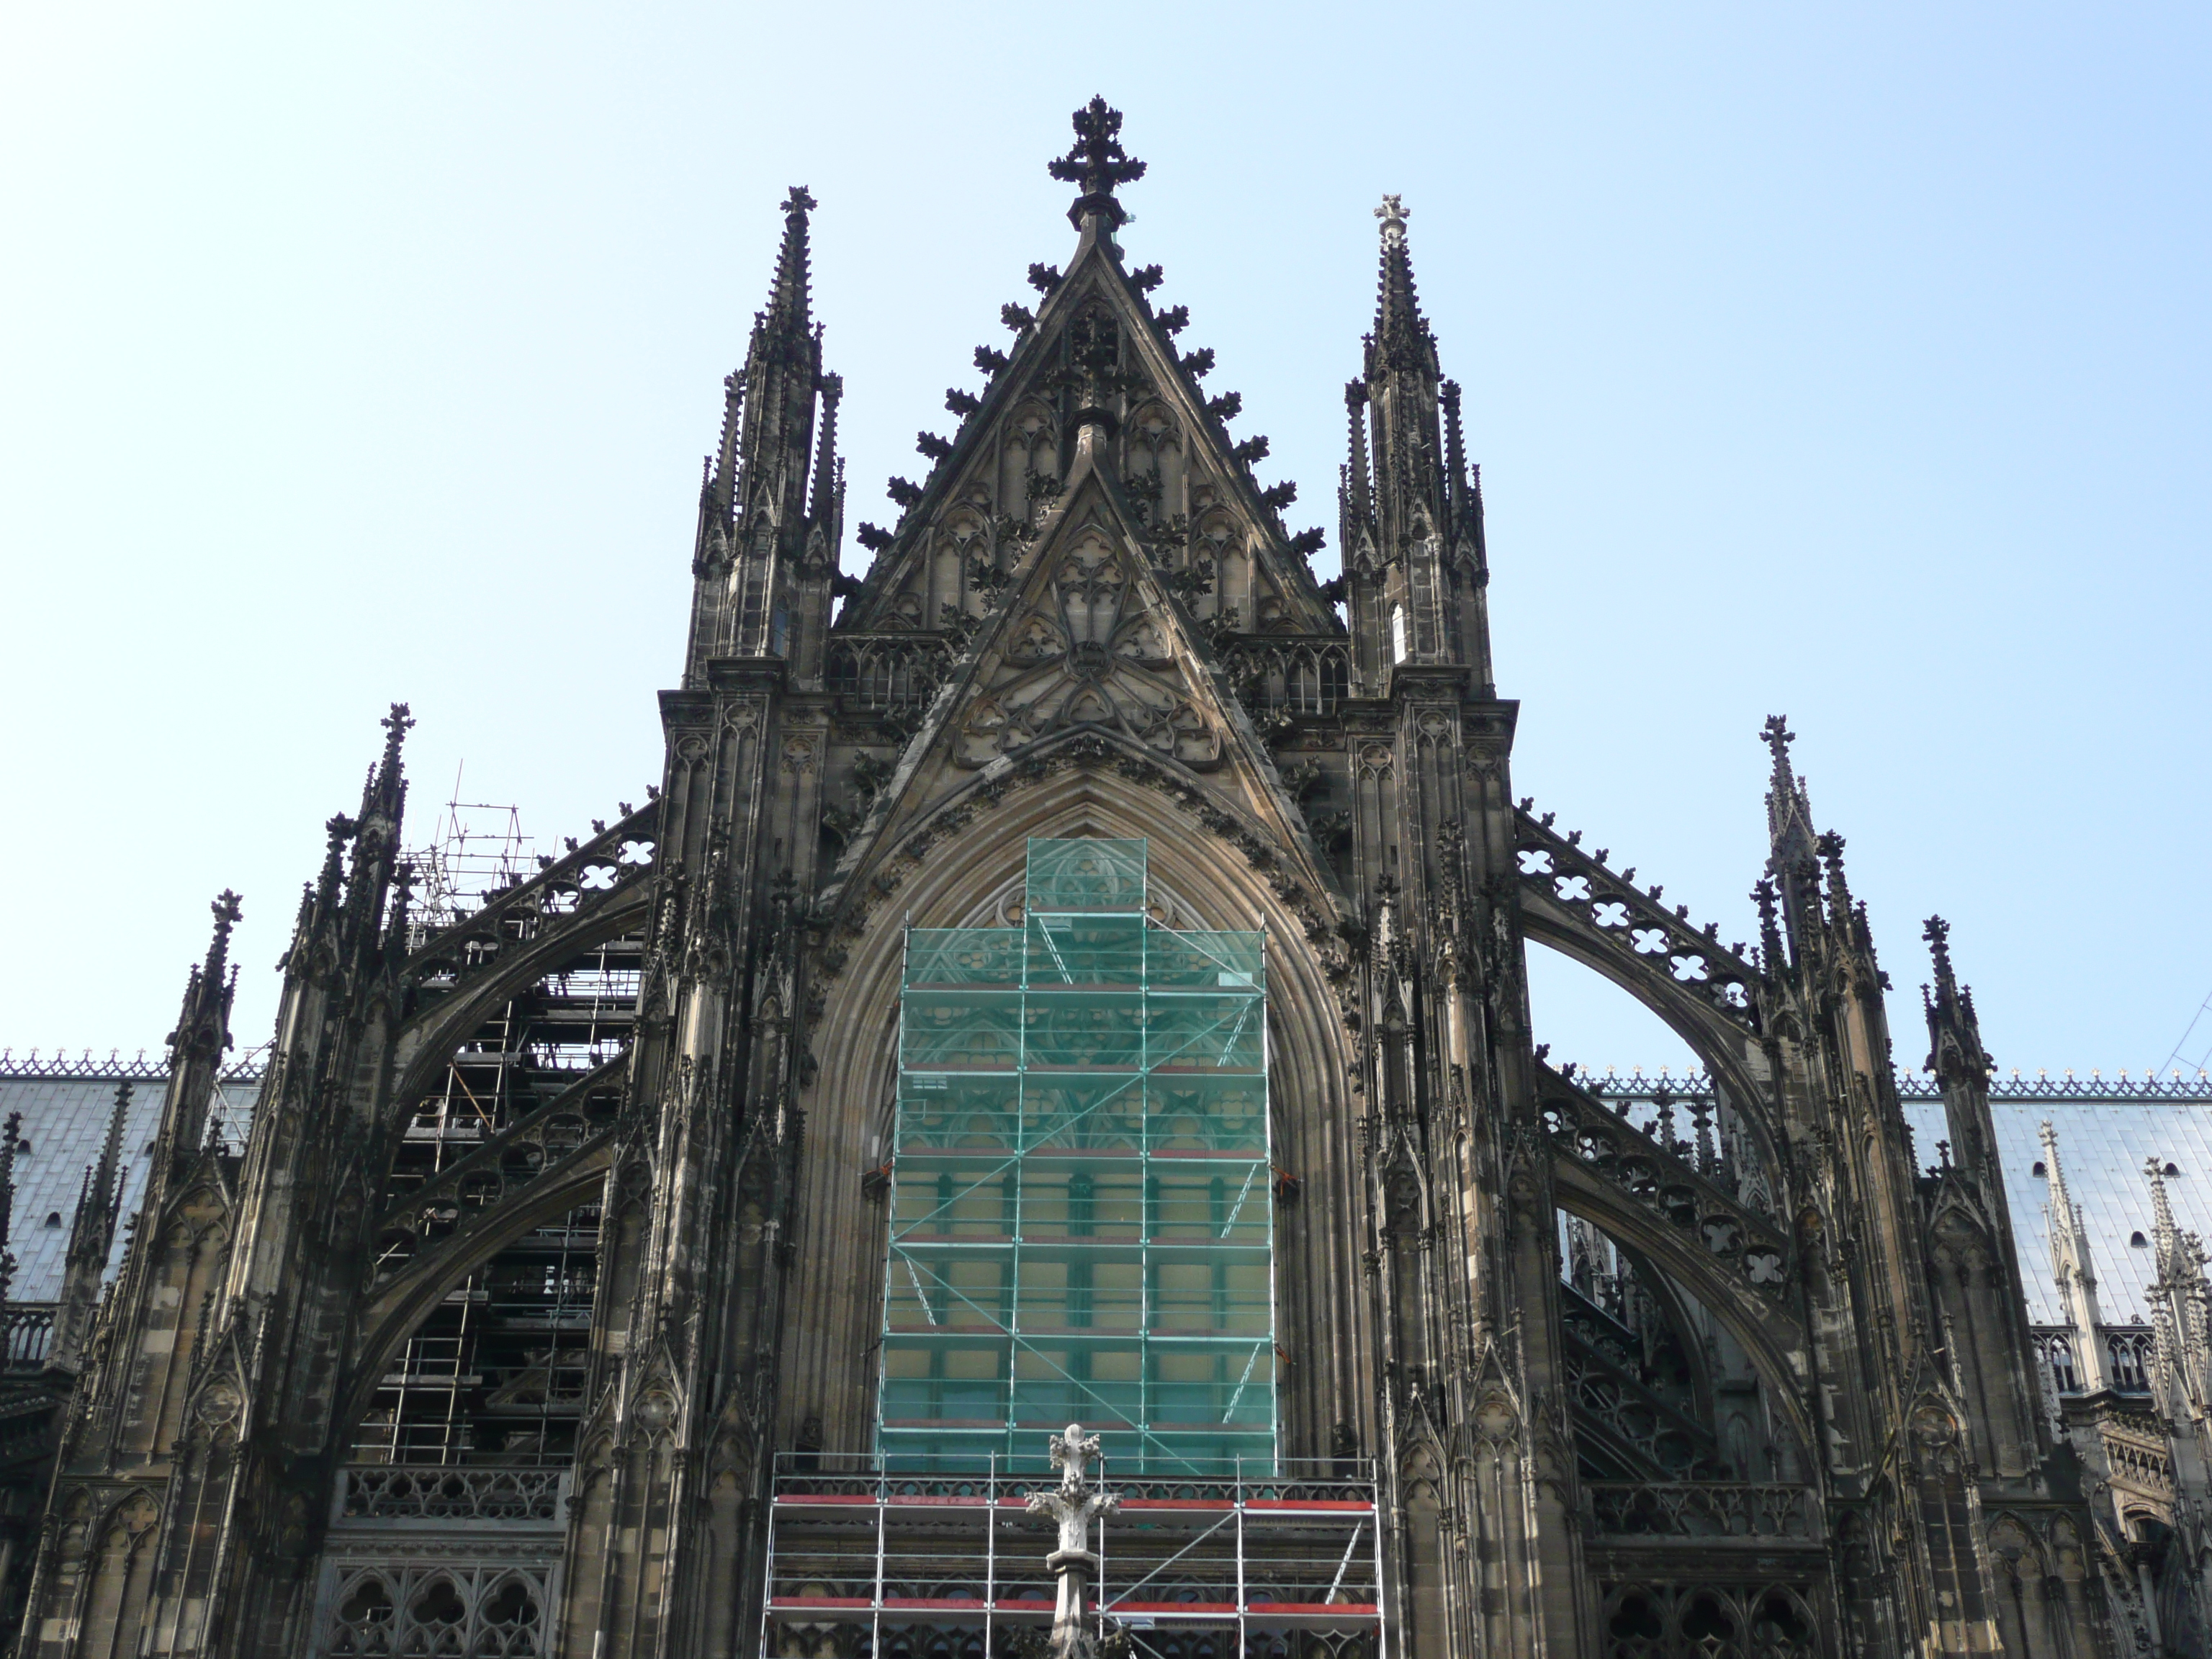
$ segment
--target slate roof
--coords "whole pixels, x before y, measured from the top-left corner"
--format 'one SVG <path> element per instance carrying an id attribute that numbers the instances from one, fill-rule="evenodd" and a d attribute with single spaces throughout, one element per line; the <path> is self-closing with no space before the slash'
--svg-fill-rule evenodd
<path id="1" fill-rule="evenodd" d="M 1991 1107 L 2032 1323 L 2065 1323 L 2051 1267 L 2048 1182 L 2033 1171 L 2045 1156 L 2038 1132 L 2043 1121 L 2052 1122 L 2063 1175 L 2071 1197 L 2081 1208 L 2090 1243 L 2100 1311 L 2107 1324 L 2148 1322 L 2145 1288 L 2156 1272 L 2153 1249 L 2130 1244 L 2132 1237 L 2152 1240 L 2152 1205 L 2143 1164 L 2152 1157 L 2179 1171 L 2164 1182 L 2178 1226 L 2212 1239 L 2212 1099 L 2167 1100 L 1992 1100 Z M 1936 1162 L 1936 1143 L 1948 1134 L 1941 1103 L 1907 1103 L 1921 1164 Z"/>
<path id="2" fill-rule="evenodd" d="M 120 1073 L 130 1074 L 135 1085 L 123 1140 L 126 1170 L 122 1213 L 126 1219 L 135 1214 L 143 1190 L 167 1081 L 161 1073 L 126 1062 L 102 1076 L 35 1074 L 25 1065 L 0 1066 L 0 1121 L 11 1112 L 22 1113 L 21 1135 L 32 1150 L 15 1156 L 15 1194 L 9 1244 L 19 1261 L 9 1299 L 22 1302 L 54 1301 L 59 1293 L 71 1222 L 87 1170 L 98 1161 L 112 1109 Z M 217 1121 L 227 1146 L 240 1150 L 259 1085 L 258 1075 L 232 1075 L 218 1085 Z M 125 1234 L 119 1226 L 109 1274 L 119 1267 Z"/>

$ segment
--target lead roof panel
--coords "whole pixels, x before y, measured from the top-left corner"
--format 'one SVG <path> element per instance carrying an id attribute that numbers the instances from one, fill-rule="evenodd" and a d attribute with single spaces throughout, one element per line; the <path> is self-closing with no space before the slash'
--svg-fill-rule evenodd
<path id="1" fill-rule="evenodd" d="M 71 1224 L 87 1171 L 98 1161 L 104 1142 L 118 1087 L 113 1079 L 0 1077 L 0 1121 L 13 1111 L 23 1114 L 20 1133 L 31 1150 L 17 1152 L 15 1167 L 15 1195 L 8 1243 L 19 1264 L 9 1296 L 11 1302 L 51 1302 L 59 1294 Z M 167 1079 L 136 1079 L 123 1139 L 125 1172 L 123 1217 L 133 1217 L 142 1200 Z M 217 1127 L 230 1151 L 241 1148 L 259 1082 L 246 1079 L 218 1084 Z M 126 1233 L 120 1225 L 107 1270 L 111 1278 L 119 1265 Z"/>
<path id="2" fill-rule="evenodd" d="M 2148 1322 L 2145 1288 L 2155 1275 L 2152 1201 L 2144 1167 L 2148 1158 L 2178 1170 L 2164 1179 L 2178 1227 L 2212 1239 L 2212 1102 L 1996 1100 L 1990 1104 L 2032 1323 L 2065 1323 L 2053 1276 L 2050 1248 L 2048 1179 L 2035 1171 L 2045 1158 L 2039 1127 L 2046 1119 L 2053 1124 L 2060 1163 L 2070 1196 L 2081 1211 L 2090 1244 L 2100 1315 L 2110 1325 Z M 1923 1165 L 1936 1162 L 1936 1143 L 1948 1133 L 1941 1103 L 1909 1103 L 1905 1107 Z"/>

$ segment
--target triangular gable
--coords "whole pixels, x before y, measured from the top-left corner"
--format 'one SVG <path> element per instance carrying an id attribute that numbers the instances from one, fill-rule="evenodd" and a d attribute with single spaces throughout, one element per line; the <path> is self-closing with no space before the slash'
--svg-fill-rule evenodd
<path id="1" fill-rule="evenodd" d="M 994 611 L 936 700 L 840 867 L 846 878 L 978 775 L 996 776 L 1026 751 L 1077 729 L 1109 736 L 1132 750 L 1197 774 L 1221 803 L 1267 826 L 1324 891 L 1334 887 L 1272 759 L 1240 703 L 1225 690 L 1188 611 L 1146 558 L 1145 524 L 1110 472 L 1093 465 L 1093 447 L 1078 448 L 1066 489 L 1025 550 L 1006 601 Z"/>
<path id="2" fill-rule="evenodd" d="M 943 630 L 981 610 L 1067 486 L 1083 410 L 1103 410 L 1106 442 L 1096 462 L 1121 483 L 1139 521 L 1151 563 L 1187 577 L 1193 615 L 1206 626 L 1243 632 L 1340 633 L 1340 624 L 1255 482 L 1152 307 L 1123 270 L 1111 240 L 1087 227 L 1068 274 L 1058 281 L 934 468 L 838 622 L 837 631 Z"/>

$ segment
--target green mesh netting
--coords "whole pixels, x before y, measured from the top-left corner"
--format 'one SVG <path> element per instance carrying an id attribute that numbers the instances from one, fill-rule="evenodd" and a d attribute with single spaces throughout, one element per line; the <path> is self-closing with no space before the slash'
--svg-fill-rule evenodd
<path id="1" fill-rule="evenodd" d="M 1075 1419 L 1102 1431 L 1116 1466 L 1139 1473 L 1211 1472 L 1272 1466 L 1276 1428 L 1263 934 L 1169 929 L 1146 916 L 1145 842 L 1031 840 L 1019 927 L 909 931 L 905 963 L 878 1448 L 894 1469 L 1043 1466 L 1047 1434 Z"/>

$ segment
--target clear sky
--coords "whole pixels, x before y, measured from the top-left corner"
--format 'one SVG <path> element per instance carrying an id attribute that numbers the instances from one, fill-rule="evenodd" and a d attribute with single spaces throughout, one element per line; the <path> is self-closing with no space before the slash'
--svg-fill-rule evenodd
<path id="1" fill-rule="evenodd" d="M 2191 5 L 914 6 L 0 4 L 0 563 L 5 576 L 3 854 L 15 944 L 0 969 L 0 1043 L 156 1046 L 225 884 L 244 892 L 240 1042 L 265 1036 L 289 921 L 331 812 L 354 806 L 387 700 L 412 702 L 416 833 L 449 793 L 514 804 L 541 839 L 578 832 L 659 776 L 654 693 L 678 672 L 699 465 L 769 271 L 787 185 L 814 191 L 817 304 L 845 398 L 850 520 L 887 520 L 883 477 L 920 474 L 915 429 L 951 430 L 942 406 L 1033 261 L 1066 258 L 1066 189 L 1045 176 L 1075 104 L 1104 92 L 1151 174 L 1127 192 L 1131 259 L 1158 262 L 1246 415 L 1304 495 L 1287 517 L 1334 529 L 1341 398 L 1372 304 L 1378 195 L 1403 194 L 1419 284 L 1485 471 L 1500 689 L 1522 700 L 1516 786 L 1739 939 L 1764 850 L 1762 718 L 1786 712 L 1820 824 L 1839 830 L 1899 994 L 1899 1057 L 1919 1062 L 1920 918 L 1941 909 L 2001 1065 L 2136 1070 L 2164 1061 L 2212 985 L 2206 752 L 2208 16 Z M 1535 989 L 1556 1057 L 1650 1065 L 1677 1053 L 1614 994 L 1547 967 Z"/>

